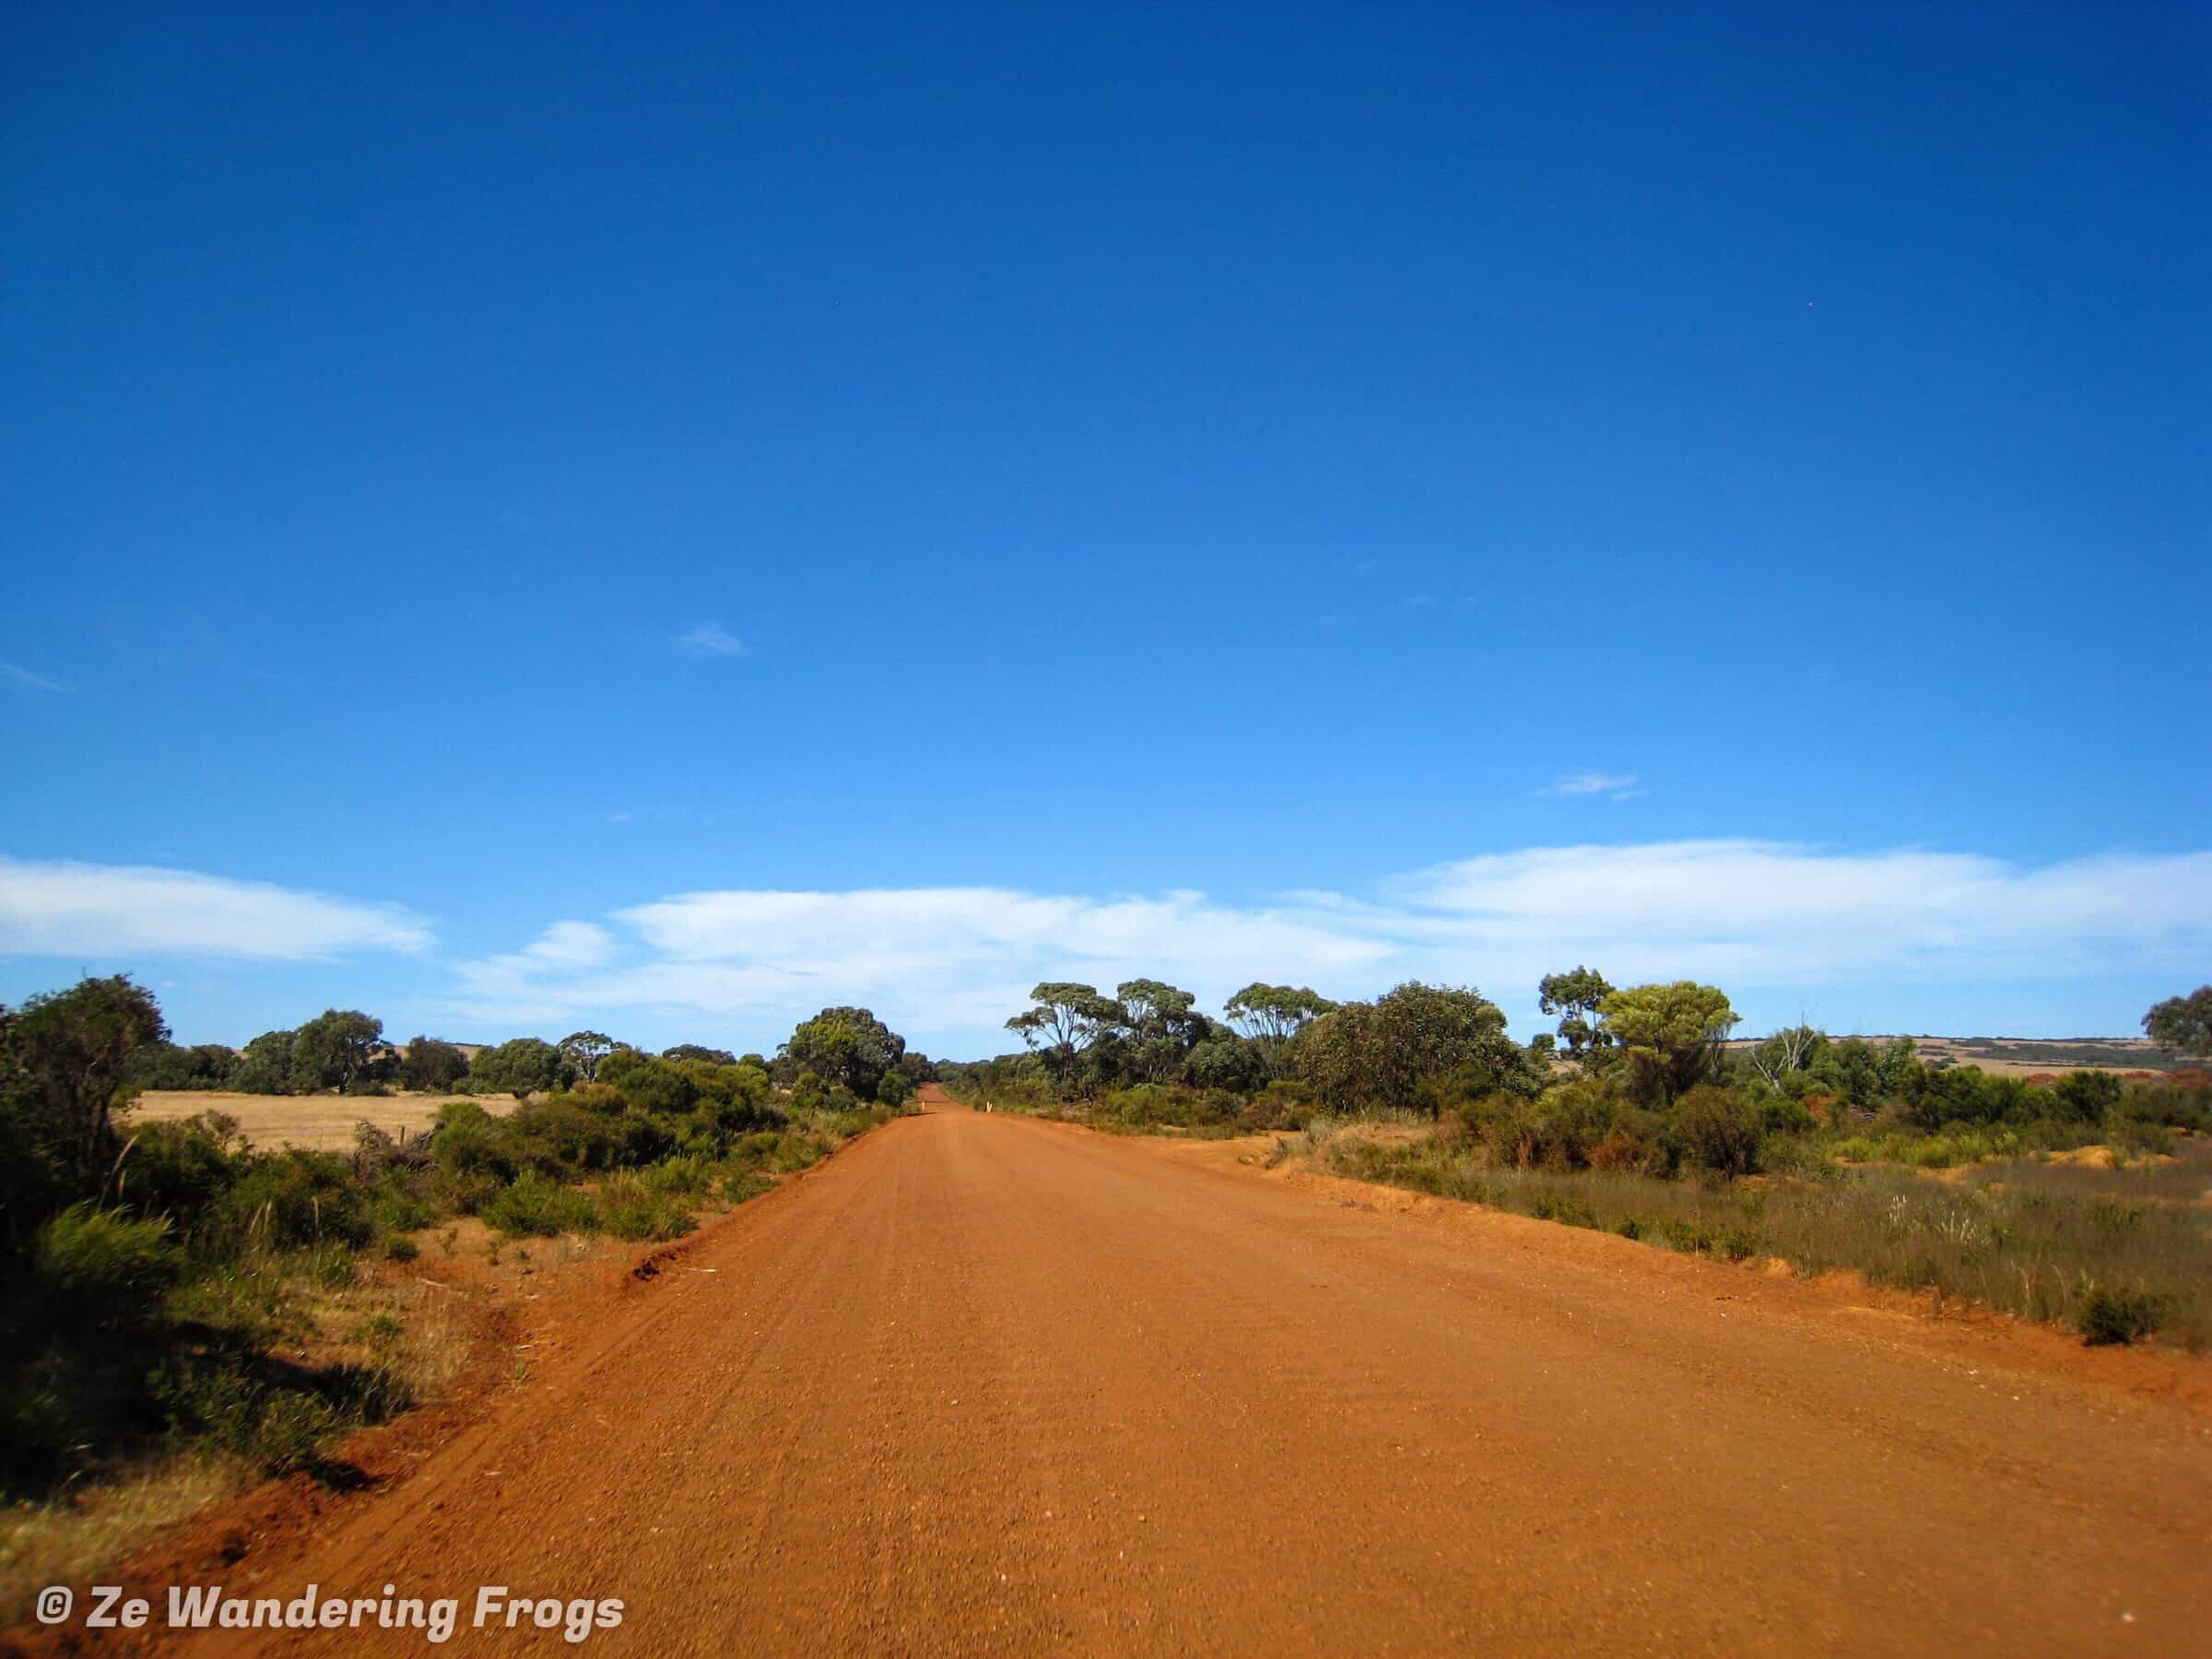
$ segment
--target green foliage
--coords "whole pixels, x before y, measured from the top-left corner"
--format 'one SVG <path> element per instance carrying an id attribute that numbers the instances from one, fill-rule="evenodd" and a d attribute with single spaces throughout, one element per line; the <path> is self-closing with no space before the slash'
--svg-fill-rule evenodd
<path id="1" fill-rule="evenodd" d="M 714 1065 L 734 1065 L 737 1057 L 730 1051 L 692 1043 L 681 1043 L 665 1050 L 660 1057 L 671 1061 Z"/>
<path id="2" fill-rule="evenodd" d="M 452 1089 L 470 1069 L 467 1056 L 462 1049 L 450 1042 L 419 1035 L 410 1040 L 400 1062 L 400 1077 L 407 1088 L 427 1092 L 442 1092 Z"/>
<path id="3" fill-rule="evenodd" d="M 1507 1036 L 1503 1013 L 1472 988 L 1433 987 L 1416 982 L 1400 985 L 1374 1003 L 1347 1003 L 1312 1021 L 1295 1045 L 1300 1074 L 1332 1110 L 1353 1112 L 1398 1110 L 1436 1110 L 1436 1096 L 1422 1086 L 1430 1079 L 1454 1075 L 1494 1089 L 1533 1095 L 1543 1086 L 1535 1061 Z"/>
<path id="4" fill-rule="evenodd" d="M 794 1077 L 800 1071 L 813 1070 L 831 1088 L 842 1087 L 860 1100 L 873 1100 L 882 1074 L 900 1065 L 906 1053 L 906 1039 L 890 1030 L 871 1010 L 853 1006 L 822 1008 L 812 1019 L 799 1025 L 779 1053 L 779 1075 Z"/>
<path id="5" fill-rule="evenodd" d="M 340 1157 L 297 1148 L 253 1156 L 214 1207 L 212 1222 L 221 1234 L 243 1245 L 288 1250 L 333 1241 L 356 1249 L 369 1242 L 376 1231 L 364 1188 L 353 1179 L 350 1165 Z"/>
<path id="6" fill-rule="evenodd" d="M 1723 1177 L 1735 1178 L 1757 1171 L 1766 1131 L 1761 1109 L 1734 1091 L 1704 1084 L 1690 1089 L 1677 1101 L 1672 1120 L 1688 1159 Z"/>
<path id="7" fill-rule="evenodd" d="M 150 1380 L 153 1394 L 166 1411 L 173 1431 L 187 1433 L 251 1462 L 273 1477 L 316 1465 L 324 1444 L 349 1426 L 347 1416 L 316 1392 L 278 1386 L 234 1364 L 184 1361 L 159 1370 Z"/>
<path id="8" fill-rule="evenodd" d="M 0 1008 L 0 1109 L 16 1122 L 0 1142 L 26 1141 L 41 1148 L 36 1154 L 67 1192 L 90 1197 L 103 1186 L 119 1147 L 112 1115 L 135 1050 L 166 1042 L 170 1034 L 153 996 L 125 976 L 85 979 L 68 991 L 31 996 L 18 1009 Z"/>
<path id="9" fill-rule="evenodd" d="M 1288 1046 L 1310 1022 L 1338 1006 L 1308 988 L 1254 982 L 1229 997 L 1223 1010 L 1230 1024 L 1248 1039 L 1271 1046 Z"/>
<path id="10" fill-rule="evenodd" d="M 135 1088 L 171 1091 L 226 1089 L 238 1057 L 230 1049 L 218 1044 L 202 1044 L 188 1048 L 166 1041 L 144 1045 L 133 1051 L 125 1064 L 125 1085 Z"/>
<path id="11" fill-rule="evenodd" d="M 1094 986 L 1077 982 L 1049 982 L 1038 983 L 1030 993 L 1032 1007 L 1008 1018 L 1005 1027 L 1019 1035 L 1026 1045 L 1039 1052 L 1065 1090 L 1074 1083 L 1077 1060 L 1085 1050 L 1118 1030 L 1124 1013 L 1120 1004 L 1100 994 Z"/>
<path id="12" fill-rule="evenodd" d="M 604 1170 L 618 1164 L 626 1147 L 620 1120 L 580 1103 L 571 1095 L 557 1094 L 521 1104 L 494 1133 L 515 1148 L 516 1159 L 566 1172 Z"/>
<path id="13" fill-rule="evenodd" d="M 517 1038 L 478 1053 L 469 1070 L 468 1082 L 477 1092 L 511 1093 L 520 1100 L 535 1092 L 549 1091 L 561 1086 L 564 1071 L 560 1053 L 554 1045 L 535 1038 Z"/>
<path id="14" fill-rule="evenodd" d="M 904 1070 L 895 1067 L 886 1071 L 878 1080 L 875 1097 L 880 1104 L 895 1109 L 902 1108 L 914 1098 L 915 1088 Z"/>
<path id="15" fill-rule="evenodd" d="M 2078 1070 L 2064 1075 L 2051 1088 L 2051 1095 L 2070 1117 L 2086 1124 L 2100 1124 L 2121 1100 L 2124 1089 L 2121 1079 L 2110 1073 Z"/>
<path id="16" fill-rule="evenodd" d="M 1590 1065 L 1613 1044 L 1613 1037 L 1597 1020 L 1598 1008 L 1614 989 L 1599 972 L 1578 965 L 1574 970 L 1545 976 L 1539 982 L 1539 1010 L 1546 1015 L 1559 1014 L 1558 1041 L 1564 1046 L 1568 1059 Z"/>
<path id="17" fill-rule="evenodd" d="M 2212 1057 L 2212 985 L 2205 985 L 2183 996 L 2178 995 L 2155 1004 L 2143 1017 L 2142 1027 L 2152 1042 L 2164 1049 L 2191 1057 Z"/>
<path id="18" fill-rule="evenodd" d="M 1210 1039 L 1192 1046 L 1184 1059 L 1184 1071 L 1192 1084 L 1203 1088 L 1247 1093 L 1260 1087 L 1267 1078 L 1271 1068 L 1260 1041 L 1229 1037 Z"/>
<path id="19" fill-rule="evenodd" d="M 299 1028 L 294 1034 L 292 1052 L 296 1092 L 307 1093 L 328 1089 L 349 1091 L 363 1080 L 377 1078 L 386 1066 L 382 1021 L 357 1010 L 330 1009 Z"/>
<path id="20" fill-rule="evenodd" d="M 644 1112 L 675 1115 L 689 1111 L 700 1096 L 700 1087 L 693 1070 L 665 1059 L 653 1059 L 625 1070 L 616 1087 L 630 1108 Z"/>
<path id="21" fill-rule="evenodd" d="M 1611 1040 L 1624 1050 L 1631 1067 L 1632 1086 L 1645 1103 L 1663 1107 L 1709 1076 L 1715 1068 L 1722 1041 L 1738 1021 L 1724 993 L 1713 987 L 1683 981 L 1613 991 L 1600 1004 L 1601 1025 Z"/>
<path id="22" fill-rule="evenodd" d="M 634 1174 L 618 1174 L 602 1182 L 594 1197 L 601 1228 L 617 1237 L 630 1241 L 666 1241 L 686 1235 L 696 1226 L 688 1207 L 673 1195 L 656 1190 Z"/>
<path id="23" fill-rule="evenodd" d="M 558 1046 L 563 1063 L 575 1078 L 586 1084 L 594 1083 L 600 1064 L 618 1046 L 605 1033 L 590 1030 L 579 1030 L 564 1038 Z"/>
<path id="24" fill-rule="evenodd" d="M 738 1202 L 888 1115 L 861 1109 L 850 1087 L 814 1080 L 817 1110 L 791 1129 L 763 1067 L 708 1060 L 649 1060 L 609 1045 L 594 1081 L 557 1092 L 572 1063 L 529 1039 L 488 1052 L 484 1082 L 532 1094 L 503 1118 L 470 1100 L 444 1105 L 427 1141 L 406 1146 L 364 1124 L 350 1159 L 294 1149 L 257 1153 L 217 1113 L 116 1133 L 131 1077 L 174 1077 L 188 1053 L 170 1046 L 152 999 L 120 979 L 94 982 L 0 1015 L 0 1488 L 13 1493 L 82 1476 L 88 1446 L 116 1461 L 142 1452 L 163 1425 L 181 1441 L 226 1448 L 267 1469 L 316 1468 L 332 1435 L 404 1405 L 404 1394 L 377 1366 L 312 1366 L 292 1346 L 312 1338 L 297 1298 L 341 1296 L 361 1275 L 363 1251 L 396 1264 L 416 1259 L 411 1232 L 473 1211 L 511 1239 L 605 1230 L 640 1241 L 680 1237 L 710 1194 Z M 300 1031 L 266 1033 L 250 1058 L 268 1088 L 377 1087 L 385 1053 L 374 1021 L 334 1010 Z M 391 1322 L 368 1321 L 346 1340 L 387 1344 Z M 877 1084 L 896 1099 L 912 1088 L 911 1074 L 887 1069 Z M 88 1123 L 106 1131 L 107 1150 L 88 1157 Z M 452 1046 L 418 1040 L 423 1055 Z"/>
<path id="25" fill-rule="evenodd" d="M 39 1232 L 34 1265 L 43 1290 L 64 1320 L 79 1324 L 135 1323 L 150 1317 L 162 1295 L 181 1278 L 183 1265 L 166 1218 L 133 1218 L 123 1212 L 79 1203 L 50 1219 Z"/>
<path id="26" fill-rule="evenodd" d="M 241 1168 L 235 1121 L 218 1113 L 204 1113 L 188 1120 L 147 1124 L 135 1128 L 116 1166 L 110 1190 L 115 1202 L 139 1215 L 173 1217 L 185 1227 L 206 1213 L 229 1191 Z"/>
<path id="27" fill-rule="evenodd" d="M 588 1232 L 597 1229 L 600 1210 L 588 1195 L 532 1171 L 502 1189 L 478 1211 L 482 1219 L 496 1230 L 510 1237 L 555 1237 L 566 1232 Z"/>
<path id="28" fill-rule="evenodd" d="M 294 1061 L 295 1032 L 286 1030 L 266 1031 L 250 1041 L 241 1054 L 229 1080 L 229 1088 L 240 1093 L 287 1095 L 294 1092 L 297 1075 Z"/>
<path id="29" fill-rule="evenodd" d="M 2167 1298 L 2134 1288 L 2095 1285 L 2083 1297 L 2077 1320 L 2087 1346 L 2127 1345 L 2156 1333 L 2168 1317 Z"/>

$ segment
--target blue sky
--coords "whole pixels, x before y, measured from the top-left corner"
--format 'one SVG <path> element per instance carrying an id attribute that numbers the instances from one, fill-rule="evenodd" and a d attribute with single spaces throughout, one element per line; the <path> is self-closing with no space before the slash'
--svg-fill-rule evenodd
<path id="1" fill-rule="evenodd" d="M 124 967 L 157 986 L 182 1038 L 235 1041 L 338 1003 L 459 1038 L 598 1027 L 641 1041 L 768 1045 L 824 1003 L 867 1001 L 936 1052 L 987 1053 L 1031 979 L 1160 972 L 1215 997 L 1256 976 L 1369 994 L 1412 972 L 1480 985 L 1533 1031 L 1535 975 L 1584 959 L 1621 980 L 1693 972 L 1728 986 L 1749 1024 L 2057 1034 L 2130 1031 L 2147 1003 L 2212 975 L 2212 747 L 2206 740 L 2211 23 L 2194 7 L 18 7 L 0 22 L 0 527 L 10 623 L 0 639 L 0 998 Z"/>

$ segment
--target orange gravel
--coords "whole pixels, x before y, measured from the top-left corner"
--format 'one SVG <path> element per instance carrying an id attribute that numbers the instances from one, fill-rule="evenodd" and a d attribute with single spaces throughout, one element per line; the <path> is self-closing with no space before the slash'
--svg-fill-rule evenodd
<path id="1" fill-rule="evenodd" d="M 541 1317 L 528 1380 L 388 1489 L 330 1505 L 296 1535 L 254 1536 L 221 1579 L 233 1594 L 401 1594 L 621 1597 L 627 1612 L 587 1650 L 665 1653 L 2212 1653 L 2212 1420 L 2198 1409 L 2028 1360 L 2000 1335 L 1835 1308 L 1810 1288 L 1515 1218 L 1347 1202 L 1342 1183 L 1269 1179 L 1216 1155 L 931 1103 L 656 1259 L 657 1271 Z M 347 1632 L 263 1642 L 421 1653 L 421 1634 Z M 468 1653 L 561 1649 L 560 1633 L 524 1630 L 455 1642 Z M 252 1651 L 237 1634 L 209 1635 L 204 1652 Z"/>

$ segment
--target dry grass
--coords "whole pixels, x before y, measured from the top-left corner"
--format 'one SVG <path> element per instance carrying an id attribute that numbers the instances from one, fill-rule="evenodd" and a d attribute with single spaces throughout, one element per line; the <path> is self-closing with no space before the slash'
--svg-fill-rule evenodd
<path id="1" fill-rule="evenodd" d="M 255 1484 L 263 1476 L 252 1459 L 203 1447 L 193 1450 L 162 1450 L 107 1468 L 55 1495 L 0 1510 L 0 1628 L 26 1617 L 38 1589 L 52 1583 L 85 1583 L 147 1544 L 162 1529 Z M 458 1378 L 471 1353 L 470 1327 L 459 1293 L 394 1271 L 334 1287 L 307 1275 L 287 1274 L 281 1288 L 280 1328 L 288 1351 L 310 1368 L 347 1366 L 385 1378 L 393 1400 L 418 1403 L 439 1395 Z"/>
<path id="2" fill-rule="evenodd" d="M 357 1124 L 366 1120 L 398 1138 L 422 1134 L 429 1128 L 439 1108 L 453 1100 L 470 1098 L 439 1093 L 395 1093 L 386 1096 L 276 1096 L 197 1090 L 142 1092 L 125 1123 L 175 1121 L 213 1111 L 237 1120 L 243 1134 L 259 1147 L 294 1146 L 317 1150 L 352 1150 Z M 511 1096 L 478 1097 L 475 1102 L 497 1116 L 512 1111 L 515 1103 Z"/>
<path id="3" fill-rule="evenodd" d="M 0 1521 L 0 1628 L 27 1618 L 37 1591 L 49 1584 L 80 1583 L 131 1554 L 166 1527 L 253 1484 L 258 1476 L 242 1460 L 183 1453 L 160 1459 L 121 1479 L 87 1486 L 78 1493 L 8 1508 Z"/>
<path id="4" fill-rule="evenodd" d="M 1808 1275 L 1849 1267 L 1877 1284 L 1962 1300 L 2092 1335 L 2094 1309 L 2115 1296 L 2138 1300 L 2164 1337 L 2200 1353 L 2212 1348 L 2212 1213 L 2192 1199 L 2212 1182 L 2212 1140 L 2191 1136 L 2179 1158 L 2104 1169 L 2040 1158 L 1982 1163 L 1959 1183 L 1932 1182 L 1912 1170 L 1878 1164 L 1844 1169 L 1808 1163 L 1799 1173 L 1739 1182 L 1492 1167 L 1479 1151 L 1438 1140 L 1374 1135 L 1358 1127 L 1285 1137 L 1282 1156 L 1308 1156 L 1331 1171 L 1731 1259 L 1774 1257 Z"/>

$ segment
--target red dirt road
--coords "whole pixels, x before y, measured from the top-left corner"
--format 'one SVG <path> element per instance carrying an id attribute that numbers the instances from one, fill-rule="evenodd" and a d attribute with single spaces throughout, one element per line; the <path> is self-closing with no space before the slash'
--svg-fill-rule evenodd
<path id="1" fill-rule="evenodd" d="M 532 1353 L 532 1379 L 405 1481 L 337 1508 L 319 1537 L 258 1542 L 227 1579 L 233 1594 L 405 1594 L 620 1596 L 626 1618 L 588 1650 L 654 1653 L 1815 1652 L 2181 1653 L 2212 1649 L 2212 1425 L 2203 1413 L 2020 1361 L 1998 1335 L 1836 1309 L 1806 1288 L 1515 1218 L 1351 1206 L 1333 1183 L 1276 1181 L 1176 1148 L 940 1107 L 873 1133 L 806 1177 L 719 1222 Z M 555 1649 L 560 1635 L 523 1630 L 456 1643 L 472 1653 Z M 320 1648 L 422 1651 L 421 1636 L 319 1634 Z"/>

